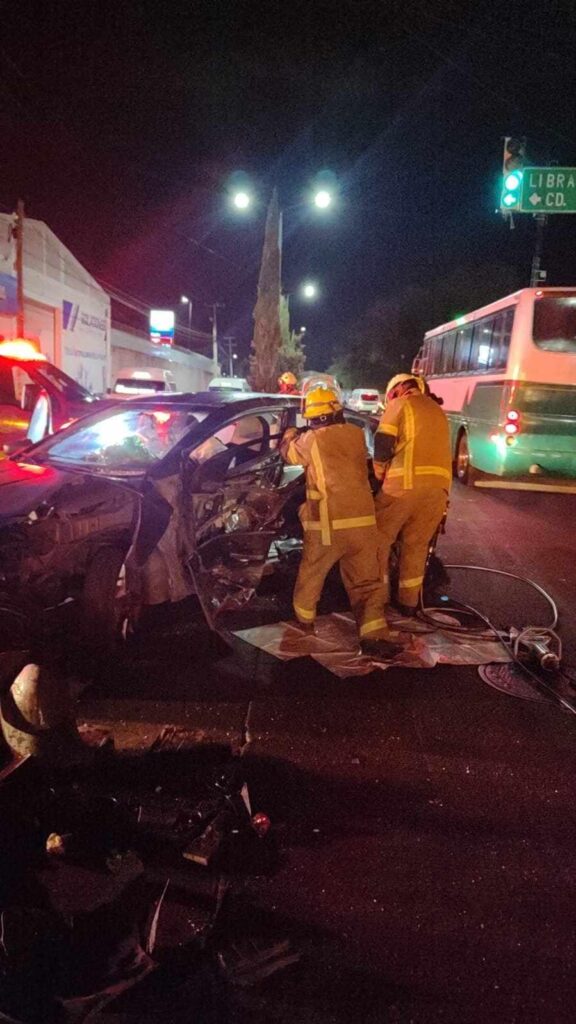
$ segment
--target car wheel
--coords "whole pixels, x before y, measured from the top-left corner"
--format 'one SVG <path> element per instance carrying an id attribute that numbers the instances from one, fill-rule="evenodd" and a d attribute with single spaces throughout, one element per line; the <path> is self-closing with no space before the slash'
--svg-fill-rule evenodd
<path id="1" fill-rule="evenodd" d="M 80 601 L 80 630 L 82 638 L 89 645 L 103 651 L 110 650 L 127 635 L 129 619 L 129 611 L 124 562 L 125 554 L 122 549 L 114 547 L 104 547 L 97 551 L 87 566 Z"/>
<path id="2" fill-rule="evenodd" d="M 478 475 L 477 472 L 471 464 L 467 433 L 462 431 L 458 441 L 456 455 L 456 476 L 460 483 L 466 486 L 473 486 Z"/>

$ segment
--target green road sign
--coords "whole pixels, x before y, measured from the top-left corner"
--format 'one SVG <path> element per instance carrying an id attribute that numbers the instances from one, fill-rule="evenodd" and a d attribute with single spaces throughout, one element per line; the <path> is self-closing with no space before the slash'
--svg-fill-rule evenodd
<path id="1" fill-rule="evenodd" d="M 516 211 L 524 213 L 542 213 L 547 214 L 570 213 L 576 213 L 576 167 L 525 167 L 522 172 L 522 188 L 520 202 Z"/>

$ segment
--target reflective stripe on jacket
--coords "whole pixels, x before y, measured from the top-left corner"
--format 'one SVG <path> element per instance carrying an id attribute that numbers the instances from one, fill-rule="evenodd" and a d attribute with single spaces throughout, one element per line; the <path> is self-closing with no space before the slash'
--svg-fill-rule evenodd
<path id="1" fill-rule="evenodd" d="M 446 415 L 433 399 L 420 393 L 412 392 L 389 402 L 381 418 L 375 437 L 374 463 L 376 475 L 383 480 L 383 493 L 396 494 L 422 487 L 438 486 L 448 491 L 451 485 L 452 473 L 452 460 L 449 425 Z"/>
<path id="2" fill-rule="evenodd" d="M 289 437 L 281 445 L 281 452 L 284 460 L 294 465 L 302 465 L 306 472 L 306 500 L 299 513 L 304 530 L 320 532 L 323 545 L 330 545 L 333 531 L 376 525 L 374 503 L 368 477 L 367 461 L 368 457 L 363 431 L 352 424 L 342 423 L 307 431 L 294 437 Z"/>

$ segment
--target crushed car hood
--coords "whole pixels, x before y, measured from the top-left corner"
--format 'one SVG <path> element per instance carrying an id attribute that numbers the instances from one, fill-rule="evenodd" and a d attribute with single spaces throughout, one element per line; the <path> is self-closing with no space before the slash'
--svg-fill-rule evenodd
<path id="1" fill-rule="evenodd" d="M 47 465 L 39 465 L 23 460 L 15 461 L 8 459 L 0 462 L 0 523 L 4 523 L 27 514 L 39 504 L 49 500 L 72 475 Z"/>

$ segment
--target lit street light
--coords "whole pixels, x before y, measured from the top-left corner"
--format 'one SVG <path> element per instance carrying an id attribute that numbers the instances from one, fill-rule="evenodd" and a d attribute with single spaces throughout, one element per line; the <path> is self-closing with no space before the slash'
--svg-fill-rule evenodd
<path id="1" fill-rule="evenodd" d="M 193 304 L 191 299 L 185 295 L 182 295 L 180 299 L 181 304 L 186 305 L 188 309 L 188 329 L 191 329 L 192 310 Z"/>
<path id="2" fill-rule="evenodd" d="M 326 190 L 322 189 L 318 190 L 314 196 L 314 204 L 320 209 L 326 209 L 331 205 L 332 201 L 332 197 L 331 193 Z"/>
<path id="3" fill-rule="evenodd" d="M 303 296 L 307 299 L 312 299 L 316 297 L 318 293 L 318 290 L 316 284 L 309 282 L 304 284 L 302 288 L 302 292 Z"/>
<path id="4" fill-rule="evenodd" d="M 245 191 L 238 191 L 233 195 L 232 200 L 235 207 L 239 210 L 245 210 L 251 205 L 252 199 L 249 193 Z"/>

